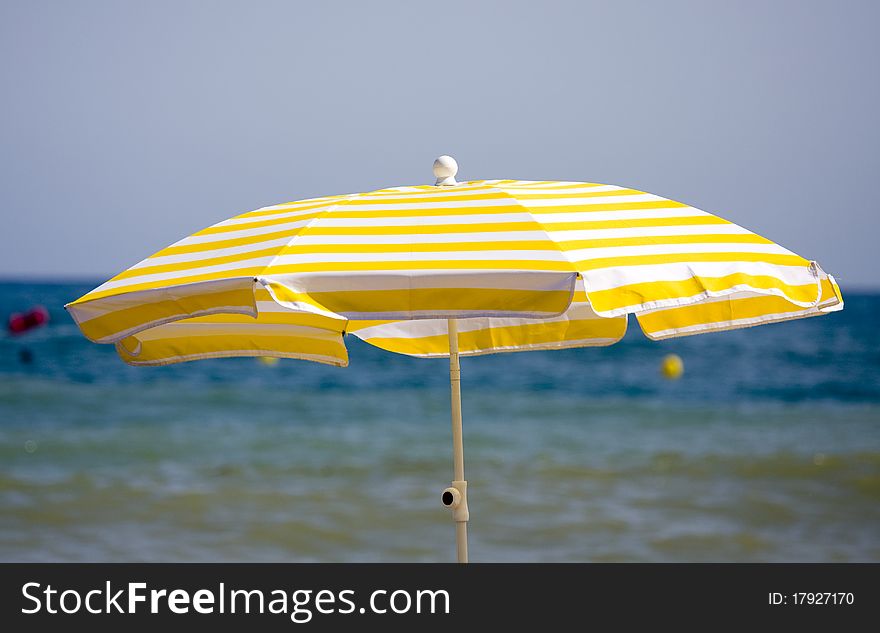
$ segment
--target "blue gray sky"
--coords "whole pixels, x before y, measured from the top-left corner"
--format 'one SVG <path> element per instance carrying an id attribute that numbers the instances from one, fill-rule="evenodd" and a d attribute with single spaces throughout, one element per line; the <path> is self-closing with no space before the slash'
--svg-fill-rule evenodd
<path id="1" fill-rule="evenodd" d="M 492 178 L 582 180 L 627 185 L 683 201 L 728 218 L 819 262 L 847 288 L 880 287 L 877 198 L 880 91 L 880 44 L 876 35 L 880 3 L 849 1 L 480 2 L 108 1 L 0 0 L 0 214 L 0 275 L 104 279 L 195 230 L 249 209 L 294 199 L 432 181 L 431 164 L 436 154 L 452 153 L 460 164 L 459 179 Z"/>

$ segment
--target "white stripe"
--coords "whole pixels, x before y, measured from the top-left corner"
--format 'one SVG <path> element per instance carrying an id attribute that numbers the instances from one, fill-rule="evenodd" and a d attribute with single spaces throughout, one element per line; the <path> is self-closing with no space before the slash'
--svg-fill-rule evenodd
<path id="1" fill-rule="evenodd" d="M 85 303 L 69 306 L 68 309 L 78 323 L 84 322 L 119 310 L 165 300 L 172 296 L 194 296 L 211 293 L 241 290 L 248 288 L 253 288 L 253 279 L 227 278 L 193 283 L 183 288 L 175 288 L 171 290 L 162 287 L 153 289 L 141 290 L 131 294 L 113 295 Z M 96 293 L 121 284 L 111 280 L 94 289 L 91 293 Z M 241 313 L 242 306 L 229 306 L 229 313 Z M 253 304 L 246 304 L 248 311 L 253 313 Z"/>
<path id="2" fill-rule="evenodd" d="M 288 302 L 280 303 L 276 298 L 271 288 L 266 288 L 272 300 L 266 301 L 257 301 L 256 304 L 258 314 L 271 313 L 293 315 L 297 315 L 305 312 L 311 314 L 316 314 L 340 321 L 346 321 L 346 319 L 328 310 L 321 309 L 316 306 L 309 303 L 299 302 Z M 295 303 L 297 307 L 292 307 Z M 310 291 L 315 291 L 311 288 Z"/>
<path id="3" fill-rule="evenodd" d="M 776 244 L 748 243 L 699 243 L 695 244 L 667 244 L 628 246 L 593 248 L 587 248 L 567 251 L 568 258 L 575 261 L 633 256 L 674 254 L 719 253 L 758 253 L 788 255 L 793 253 Z"/>
<path id="4" fill-rule="evenodd" d="M 242 268 L 257 267 L 263 267 L 274 258 L 269 256 L 218 265 L 193 268 L 184 270 L 150 274 L 118 280 L 112 280 L 103 285 L 101 289 L 106 290 L 156 281 L 169 281 L 180 278 Z"/>
<path id="5" fill-rule="evenodd" d="M 293 242 L 296 246 L 335 245 L 394 244 L 435 244 L 449 243 L 453 244 L 464 242 L 474 243 L 514 241 L 546 241 L 552 245 L 545 231 L 537 231 L 489 232 L 418 234 L 394 234 L 361 236 L 357 235 L 312 235 L 307 233 L 297 237 Z"/>
<path id="6" fill-rule="evenodd" d="M 196 360 L 233 357 L 260 357 L 264 356 L 306 360 L 342 367 L 346 367 L 348 363 L 347 359 L 329 356 L 314 354 L 280 352 L 275 350 L 243 350 L 237 349 L 221 351 L 186 354 L 181 355 L 165 356 L 152 360 L 140 360 L 121 350 L 117 347 L 117 351 L 122 359 L 128 364 L 134 366 L 158 366 Z"/>
<path id="7" fill-rule="evenodd" d="M 467 183 L 459 183 L 458 185 L 452 186 L 431 186 L 422 188 L 412 187 L 398 187 L 372 191 L 358 194 L 360 198 L 382 200 L 386 198 L 405 197 L 418 197 L 422 196 L 439 198 L 443 196 L 486 193 L 497 192 L 484 183 L 473 184 Z"/>
<path id="8" fill-rule="evenodd" d="M 364 227 L 406 226 L 417 227 L 426 225 L 439 226 L 453 224 L 460 224 L 477 225 L 482 224 L 512 222 L 535 223 L 530 214 L 523 210 L 508 213 L 492 214 L 477 214 L 433 216 L 386 217 L 374 218 L 334 218 L 332 214 L 316 220 L 313 226 L 318 227 L 350 229 L 354 230 Z M 363 238 L 368 240 L 373 236 L 364 234 Z"/>
<path id="9" fill-rule="evenodd" d="M 530 260 L 560 262 L 568 261 L 560 251 L 549 248 L 545 250 L 518 250 L 470 251 L 411 252 L 347 253 L 316 253 L 280 255 L 272 263 L 272 267 L 298 264 L 325 263 L 329 262 L 350 263 L 360 262 L 369 263 L 375 262 L 464 261 L 489 261 Z M 222 266 L 209 268 L 223 270 Z M 235 262 L 236 268 L 240 262 Z M 272 273 L 270 268 L 266 273 Z"/>
<path id="10" fill-rule="evenodd" d="M 546 188 L 552 188 L 561 186 L 578 185 L 588 185 L 591 183 L 586 183 L 574 181 L 549 181 L 545 182 L 539 181 L 528 181 L 518 180 L 503 184 L 502 185 L 500 180 L 494 180 L 490 181 L 485 181 L 489 184 L 500 187 L 516 187 L 541 189 Z M 609 187 L 614 185 L 605 185 Z"/>
<path id="11" fill-rule="evenodd" d="M 182 246 L 196 244 L 203 244 L 233 239 L 257 236 L 265 234 L 286 231 L 292 231 L 307 225 L 315 219 L 304 220 L 266 226 L 242 230 L 199 235 L 193 235 L 176 242 L 171 246 Z"/>
<path id="12" fill-rule="evenodd" d="M 332 330 L 302 325 L 288 324 L 246 323 L 197 323 L 183 321 L 169 323 L 137 333 L 137 338 L 143 342 L 155 341 L 180 336 L 190 337 L 207 336 L 239 335 L 243 334 L 303 336 L 327 341 L 340 342 L 340 333 Z"/>
<path id="13" fill-rule="evenodd" d="M 605 184 L 577 183 L 551 183 L 549 184 L 536 185 L 510 184 L 502 184 L 492 185 L 493 189 L 503 191 L 512 195 L 523 194 L 531 195 L 534 194 L 570 194 L 600 192 L 618 191 L 624 189 L 631 189 L 634 191 L 639 191 L 628 187 Z M 577 186 L 565 186 L 567 185 L 579 185 Z"/>
<path id="14" fill-rule="evenodd" d="M 579 347 L 595 347 L 608 346 L 618 342 L 620 338 L 598 338 L 594 339 L 566 340 L 556 342 L 527 344 L 512 346 L 499 346 L 488 349 L 464 350 L 459 351 L 461 356 L 477 356 L 507 352 L 568 349 Z M 448 353 L 431 353 L 399 352 L 412 357 L 423 358 L 448 358 Z"/>
<path id="15" fill-rule="evenodd" d="M 602 291 L 637 283 L 660 281 L 681 281 L 689 279 L 696 275 L 707 278 L 721 277 L 736 273 L 757 276 L 771 276 L 789 285 L 803 285 L 815 283 L 815 279 L 806 266 L 795 266 L 771 265 L 760 262 L 694 262 L 682 264 L 651 264 L 587 271 L 584 275 L 591 291 Z"/>
<path id="16" fill-rule="evenodd" d="M 451 199 L 426 202 L 396 202 L 383 200 L 374 204 L 354 204 L 344 210 L 348 211 L 389 211 L 396 212 L 402 210 L 433 210 L 463 208 L 517 207 L 523 207 L 522 203 L 510 197 L 501 197 L 488 199 L 470 200 L 455 200 Z"/>
<path id="17" fill-rule="evenodd" d="M 617 269 L 603 269 L 588 271 L 585 275 L 591 291 L 608 290 L 631 284 L 649 281 L 683 281 L 691 278 L 695 275 L 702 277 L 722 277 L 736 273 L 755 276 L 768 275 L 793 286 L 815 283 L 815 279 L 806 266 L 783 266 L 776 264 L 766 264 L 762 262 L 692 262 L 685 264 L 646 264 L 638 266 L 628 266 Z"/>
<path id="18" fill-rule="evenodd" d="M 455 189 L 451 189 L 441 193 L 425 192 L 414 192 L 410 194 L 374 196 L 365 195 L 355 198 L 356 203 L 348 206 L 346 210 L 384 210 L 448 208 L 478 206 L 514 205 L 518 203 L 514 198 L 501 192 L 489 189 L 464 191 Z M 493 196 L 482 199 L 458 199 L 463 197 L 483 196 Z M 422 201 L 422 199 L 427 197 L 428 201 Z"/>
<path id="19" fill-rule="evenodd" d="M 339 313 L 351 320 L 389 320 L 393 321 L 414 319 L 423 320 L 455 318 L 465 320 L 481 318 L 508 318 L 515 317 L 525 319 L 532 319 L 542 321 L 557 314 L 556 312 L 536 310 L 516 310 L 512 309 L 478 310 L 452 309 L 448 310 L 416 310 L 394 311 L 382 311 L 378 310 L 366 312 L 358 311 L 345 311 Z"/>
<path id="20" fill-rule="evenodd" d="M 564 207 L 643 202 L 669 202 L 668 200 L 651 194 L 638 193 L 640 194 L 576 198 L 533 198 L 520 200 L 511 193 L 506 197 L 472 200 L 454 200 L 451 196 L 444 199 L 439 197 L 436 201 L 422 202 L 407 202 L 408 198 L 396 198 L 382 199 L 378 204 L 352 204 L 347 207 L 345 211 L 430 210 L 449 208 L 475 207 L 517 206 L 530 207 Z M 670 207 L 675 208 L 679 206 L 670 203 Z M 411 199 L 419 197 L 414 195 Z"/>
<path id="21" fill-rule="evenodd" d="M 249 253 L 270 248 L 280 249 L 291 241 L 291 237 L 285 237 L 258 243 L 181 254 L 177 255 L 153 256 L 134 265 L 131 269 L 143 268 L 147 266 L 162 265 L 190 262 L 195 262 L 220 257 Z"/>
<path id="22" fill-rule="evenodd" d="M 345 244 L 349 245 L 376 244 L 426 244 L 471 242 L 538 241 L 549 240 L 548 235 L 552 234 L 556 241 L 565 241 L 635 237 L 702 235 L 751 234 L 748 230 L 733 224 L 693 225 L 573 230 L 547 232 L 543 231 L 521 231 L 421 234 L 402 234 L 370 235 L 364 240 L 352 235 L 311 235 L 307 233 L 296 237 L 294 241 L 295 245 L 328 245 Z"/>
<path id="23" fill-rule="evenodd" d="M 635 219 L 654 219 L 696 217 L 710 216 L 710 214 L 692 207 L 677 207 L 673 208 L 645 209 L 628 210 L 556 213 L 543 213 L 532 216 L 543 225 L 558 223 L 587 222 L 594 221 L 613 221 Z"/>
<path id="24" fill-rule="evenodd" d="M 473 269 L 464 272 L 454 269 L 438 269 L 426 271 L 413 271 L 403 275 L 369 271 L 317 272 L 268 275 L 257 280 L 264 285 L 276 283 L 296 291 L 319 292 L 343 292 L 353 290 L 397 290 L 455 288 L 516 290 L 530 291 L 571 290 L 573 286 L 574 273 L 483 270 Z M 583 287 L 578 280 L 577 285 L 583 293 Z"/>
<path id="25" fill-rule="evenodd" d="M 409 199 L 423 197 L 441 200 L 446 196 L 492 194 L 505 193 L 513 197 L 518 192 L 525 194 L 541 193 L 545 194 L 560 193 L 565 194 L 603 192 L 617 191 L 623 188 L 613 185 L 605 185 L 591 186 L 586 184 L 581 188 L 562 189 L 544 188 L 540 189 L 532 188 L 507 191 L 509 185 L 497 186 L 490 184 L 471 186 L 439 187 L 430 190 L 384 191 L 364 193 L 359 196 L 360 200 L 393 201 L 405 201 Z"/>
<path id="26" fill-rule="evenodd" d="M 673 328 L 652 332 L 643 327 L 643 331 L 650 338 L 656 340 L 678 335 L 692 334 L 717 330 L 733 329 L 768 322 L 792 319 L 821 314 L 820 310 L 809 308 L 783 313 L 767 314 L 756 317 L 709 323 L 697 324 L 680 328 Z"/>
<path id="27" fill-rule="evenodd" d="M 355 230 L 362 227 L 409 226 L 414 227 L 429 225 L 434 226 L 465 224 L 471 225 L 505 223 L 528 223 L 537 222 L 543 225 L 559 223 L 624 220 L 708 216 L 705 212 L 689 207 L 678 208 L 644 209 L 615 211 L 556 213 L 541 214 L 533 216 L 525 209 L 508 213 L 429 216 L 380 217 L 376 218 L 335 218 L 332 213 L 316 220 L 312 226 Z M 371 239 L 373 235 L 364 235 L 364 239 Z"/>
<path id="28" fill-rule="evenodd" d="M 351 333 L 365 340 L 372 338 L 398 338 L 411 340 L 447 334 L 447 321 L 440 319 L 428 319 L 412 321 L 400 321 L 359 328 L 351 329 Z M 514 327 L 526 325 L 581 321 L 603 319 L 590 309 L 589 304 L 581 303 L 573 303 L 568 310 L 562 315 L 546 319 L 488 318 L 463 319 L 459 321 L 459 332 L 473 332 L 505 327 Z"/>
<path id="29" fill-rule="evenodd" d="M 625 238 L 632 237 L 670 237 L 690 235 L 716 235 L 739 234 L 753 234 L 749 231 L 735 224 L 710 224 L 708 225 L 682 225 L 643 227 L 596 229 L 582 229 L 558 231 L 548 231 L 547 235 L 552 237 L 555 242 L 575 241 L 580 240 Z"/>
<path id="30" fill-rule="evenodd" d="M 679 207 L 667 199 L 651 194 L 640 193 L 640 194 L 595 197 L 573 198 L 524 198 L 521 202 L 524 206 L 533 207 L 558 207 L 581 206 L 643 202 L 669 202 L 671 208 Z"/>
<path id="31" fill-rule="evenodd" d="M 624 189 L 631 189 L 633 188 L 606 184 L 576 183 L 554 183 L 539 185 L 531 184 L 527 185 L 521 184 L 504 184 L 492 185 L 492 189 L 503 191 L 514 196 L 518 194 L 568 194 L 601 192 L 618 191 Z M 577 187 L 566 187 L 559 185 L 581 185 Z"/>
<path id="32" fill-rule="evenodd" d="M 282 210 L 294 210 L 306 206 L 311 206 L 324 203 L 330 204 L 359 194 L 341 194 L 334 196 L 329 196 L 318 198 L 306 199 L 262 207 L 247 213 L 257 213 L 267 211 Z"/>
<path id="33" fill-rule="evenodd" d="M 232 226 L 263 221 L 272 221 L 284 218 L 294 219 L 294 218 L 327 212 L 337 206 L 337 202 L 332 204 L 324 205 L 320 207 L 303 210 L 298 210 L 287 212 L 282 211 L 268 215 L 248 216 L 250 215 L 239 216 L 214 224 L 210 228 L 225 226 Z"/>

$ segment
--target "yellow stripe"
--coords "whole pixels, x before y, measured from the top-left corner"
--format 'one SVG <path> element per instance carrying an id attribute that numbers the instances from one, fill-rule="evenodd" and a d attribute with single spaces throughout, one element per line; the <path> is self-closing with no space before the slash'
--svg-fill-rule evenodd
<path id="1" fill-rule="evenodd" d="M 490 188 L 482 184 L 480 184 L 486 181 L 470 181 L 472 182 L 462 183 L 453 188 L 429 185 L 423 185 L 400 188 L 390 188 L 366 192 L 358 194 L 358 198 L 373 198 L 380 199 L 384 197 L 394 197 L 404 195 L 412 195 L 424 193 L 455 194 L 466 192 L 481 191 L 490 192 Z"/>
<path id="2" fill-rule="evenodd" d="M 827 278 L 821 280 L 821 302 L 824 303 L 833 299 L 835 300 L 834 304 L 840 303 L 841 298 L 841 293 L 837 284 L 832 284 L 831 280 Z"/>
<path id="3" fill-rule="evenodd" d="M 562 199 L 573 199 L 584 198 L 644 195 L 651 195 L 638 190 L 625 188 L 606 191 L 597 191 L 566 193 L 551 193 L 552 189 L 546 193 L 534 193 L 530 191 L 526 193 L 518 191 L 509 194 L 519 200 L 539 200 Z M 675 206 L 683 204 L 668 200 L 662 200 L 664 206 Z"/>
<path id="4" fill-rule="evenodd" d="M 274 247 L 265 249 L 190 261 L 131 268 L 113 277 L 110 281 L 115 281 L 148 275 L 195 269 L 264 257 L 271 257 L 278 254 L 281 247 Z"/>
<path id="5" fill-rule="evenodd" d="M 279 300 L 292 303 L 304 300 L 338 314 L 381 312 L 403 313 L 459 310 L 464 311 L 499 312 L 503 311 L 561 313 L 569 304 L 572 294 L 568 291 L 551 291 L 508 289 L 435 288 L 396 290 L 374 290 L 297 293 L 279 284 L 269 283 Z"/>
<path id="6" fill-rule="evenodd" d="M 694 326 L 714 324 L 723 325 L 728 322 L 744 319 L 749 319 L 778 314 L 797 312 L 807 312 L 809 309 L 799 307 L 780 297 L 767 295 L 696 304 L 645 313 L 638 316 L 639 323 L 646 332 L 653 333 L 674 329 L 678 330 Z"/>
<path id="7" fill-rule="evenodd" d="M 398 209 L 366 210 L 358 211 L 348 209 L 355 201 L 348 201 L 345 206 L 346 211 L 332 211 L 332 217 L 341 219 L 364 218 L 440 216 L 449 215 L 482 215 L 520 213 L 526 213 L 526 206 L 514 204 L 501 206 L 448 207 L 443 209 L 442 202 L 437 202 L 435 207 L 422 209 Z M 535 207 L 527 209 L 531 214 L 566 213 L 641 210 L 672 208 L 684 208 L 688 205 L 672 201 L 646 201 L 644 202 L 633 202 Z M 263 228 L 288 223 L 306 221 L 330 213 L 330 208 L 317 212 L 300 215 L 209 227 L 193 234 L 195 236 L 213 235 L 236 231 Z M 302 227 L 296 227 L 290 231 L 302 230 Z M 351 227 L 356 230 L 364 227 Z"/>
<path id="8" fill-rule="evenodd" d="M 543 205 L 529 208 L 529 212 L 534 215 L 564 213 L 573 213 L 615 211 L 687 208 L 689 205 L 669 200 L 661 200 L 659 201 L 625 202 L 572 205 Z"/>
<path id="9" fill-rule="evenodd" d="M 269 312 L 265 311 L 260 313 L 256 319 L 248 315 L 240 314 L 218 314 L 184 319 L 174 323 L 192 324 L 252 324 L 256 326 L 271 325 L 312 327 L 341 333 L 345 329 L 347 320 L 338 318 L 334 318 L 306 312 L 298 312 L 292 311 Z"/>
<path id="10" fill-rule="evenodd" d="M 747 233 L 745 234 L 692 234 L 661 236 L 631 237 L 625 237 L 590 239 L 561 241 L 557 243 L 563 251 L 576 250 L 590 248 L 682 244 L 736 243 L 748 243 L 773 244 L 773 242 L 755 234 Z"/>
<path id="11" fill-rule="evenodd" d="M 317 254 L 386 253 L 449 252 L 522 251 L 548 251 L 561 252 L 556 242 L 547 239 L 542 240 L 447 242 L 405 243 L 354 243 L 338 244 L 334 243 L 318 244 L 294 244 L 284 248 L 281 255 Z"/>
<path id="12" fill-rule="evenodd" d="M 601 229 L 613 229 L 655 227 L 665 227 L 711 225 L 728 225 L 732 223 L 718 217 L 707 214 L 703 215 L 673 217 L 619 219 L 596 221 L 595 220 L 566 222 L 541 222 L 541 226 L 548 231 L 588 230 Z"/>
<path id="13" fill-rule="evenodd" d="M 506 184 L 499 183 L 494 186 L 512 187 L 517 189 L 527 190 L 532 189 L 537 190 L 541 190 L 544 185 L 555 185 L 550 189 L 555 190 L 586 188 L 606 186 L 600 183 L 577 183 L 561 184 L 556 181 L 504 181 Z"/>
<path id="14" fill-rule="evenodd" d="M 556 181 L 528 181 L 506 180 L 500 180 L 495 183 L 495 186 L 509 186 L 532 187 L 538 187 L 548 185 L 553 185 Z"/>
<path id="15" fill-rule="evenodd" d="M 353 207 L 354 201 L 346 203 L 342 210 L 335 210 L 328 217 L 336 219 L 419 217 L 428 217 L 466 215 L 532 214 L 569 213 L 642 210 L 676 208 L 683 208 L 688 205 L 670 201 L 655 201 L 608 203 L 530 207 L 526 204 L 520 203 L 513 197 L 507 195 L 496 199 L 507 199 L 511 204 L 487 206 L 444 206 L 448 199 L 432 200 L 433 206 L 427 208 L 405 209 L 394 209 L 392 203 L 387 203 L 388 208 L 373 210 L 359 210 Z M 376 205 L 376 201 L 362 201 L 362 204 Z M 409 204 L 410 201 L 402 201 L 397 204 Z"/>
<path id="16" fill-rule="evenodd" d="M 280 284 L 270 282 L 266 285 L 276 294 L 277 300 L 273 296 L 272 301 L 275 302 L 283 301 L 291 304 L 296 303 L 309 305 L 321 311 L 328 311 L 326 308 L 308 294 L 297 292 L 286 287 Z"/>
<path id="17" fill-rule="evenodd" d="M 231 356 L 258 356 L 262 352 L 273 352 L 279 355 L 310 356 L 323 356 L 337 359 L 337 364 L 347 364 L 348 356 L 340 335 L 338 342 L 324 339 L 298 335 L 270 336 L 255 334 L 236 335 L 230 334 L 220 337 L 209 337 L 175 336 L 144 342 L 137 357 L 125 352 L 129 349 L 135 349 L 137 344 L 135 336 L 121 342 L 124 349 L 119 351 L 124 360 L 137 363 L 165 361 L 174 357 L 189 356 L 204 354 Z"/>
<path id="18" fill-rule="evenodd" d="M 224 307 L 238 307 L 244 309 L 254 309 L 254 293 L 249 287 L 234 290 L 186 295 L 149 303 L 139 303 L 132 307 L 116 310 L 105 315 L 80 323 L 80 328 L 87 337 L 93 340 L 112 338 L 121 333 L 142 325 L 175 317 L 183 317 L 193 313 Z M 97 292 L 95 296 L 87 295 L 70 306 L 74 308 L 79 301 L 93 300 L 107 295 Z"/>
<path id="19" fill-rule="evenodd" d="M 297 233 L 298 229 L 292 230 L 288 229 L 265 234 L 220 240 L 209 242 L 176 245 L 168 247 L 151 256 L 150 258 L 194 253 L 213 250 L 217 250 L 282 239 L 292 239 Z"/>
<path id="20" fill-rule="evenodd" d="M 578 270 L 585 271 L 614 267 L 648 265 L 672 263 L 703 262 L 758 262 L 788 266 L 808 266 L 810 262 L 796 255 L 741 252 L 720 252 L 718 253 L 682 253 L 646 255 L 619 256 L 578 261 L 574 263 Z"/>
<path id="21" fill-rule="evenodd" d="M 396 196 L 386 196 L 382 199 L 378 199 L 365 195 L 361 195 L 346 202 L 345 206 L 346 210 L 361 205 L 371 205 L 384 204 L 392 208 L 398 204 L 429 203 L 441 206 L 450 202 L 489 200 L 499 200 L 510 199 L 509 195 L 503 192 L 489 190 L 479 191 L 461 191 L 458 187 L 442 191 L 447 195 L 426 196 L 421 192 L 402 192 L 398 194 L 401 200 L 388 200 Z"/>
<path id="22" fill-rule="evenodd" d="M 606 220 L 598 221 L 550 222 L 539 222 L 532 220 L 517 222 L 422 225 L 397 225 L 332 227 L 313 225 L 304 230 L 299 234 L 312 236 L 329 235 L 405 235 L 432 234 L 500 232 L 586 230 L 610 228 L 634 228 L 643 227 L 709 225 L 731 224 L 725 220 L 708 214 L 694 216 Z"/>
<path id="23" fill-rule="evenodd" d="M 490 188 L 482 190 L 467 190 L 463 192 L 456 187 L 443 192 L 447 195 L 424 196 L 421 192 L 399 192 L 400 200 L 377 199 L 368 195 L 363 195 L 353 198 L 345 203 L 346 210 L 362 205 L 375 205 L 379 203 L 387 204 L 391 208 L 400 204 L 427 203 L 442 206 L 451 202 L 487 200 L 520 199 L 529 199 L 533 200 L 608 197 L 631 195 L 647 195 L 643 192 L 632 189 L 626 189 L 592 192 L 564 193 L 535 193 L 531 192 L 525 193 L 518 192 L 510 193 Z M 676 206 L 680 204 L 669 201 L 663 201 L 663 206 Z M 394 196 L 388 195 L 383 198 L 390 198 Z"/>
<path id="24" fill-rule="evenodd" d="M 142 343 L 147 343 L 175 338 L 210 338 L 219 339 L 229 336 L 272 336 L 297 337 L 328 341 L 339 341 L 342 331 L 339 327 L 332 330 L 311 327 L 298 324 L 271 324 L 251 319 L 249 323 L 223 323 L 192 319 L 180 320 L 165 324 L 135 334 Z"/>
<path id="25" fill-rule="evenodd" d="M 774 289 L 780 290 L 796 301 L 813 303 L 816 299 L 817 287 L 815 283 L 800 285 L 789 285 L 774 277 L 768 276 L 755 276 L 742 273 L 736 273 L 721 277 L 695 277 L 680 281 L 656 281 L 628 285 L 606 290 L 589 292 L 590 301 L 595 309 L 603 311 L 642 304 L 655 301 L 678 298 L 693 297 L 705 291 L 722 292 L 740 284 L 765 290 Z"/>
<path id="26" fill-rule="evenodd" d="M 611 342 L 595 343 L 602 345 L 607 345 L 623 336 L 626 325 L 626 319 L 594 319 L 579 321 L 557 321 L 545 323 L 531 323 L 515 326 L 495 327 L 472 331 L 459 332 L 459 348 L 463 353 L 542 345 L 555 346 L 568 341 L 613 339 Z M 415 355 L 426 355 L 449 354 L 448 338 L 446 334 L 412 339 L 400 337 L 391 338 L 369 337 L 364 339 L 370 344 L 392 352 Z"/>
<path id="27" fill-rule="evenodd" d="M 281 205 L 273 205 L 271 206 L 283 208 L 263 209 L 259 209 L 235 216 L 233 219 L 243 219 L 255 217 L 260 217 L 305 211 L 312 209 L 328 208 L 334 203 L 344 200 L 345 196 L 338 196 L 334 198 L 329 198 L 324 201 L 311 204 L 305 204 L 294 206 L 286 206 L 297 204 L 295 203 L 284 203 Z"/>
<path id="28" fill-rule="evenodd" d="M 606 247 L 682 244 L 723 243 L 746 243 L 773 244 L 773 242 L 755 234 L 695 234 L 685 235 L 609 238 L 576 240 L 555 242 L 551 240 L 472 241 L 416 243 L 359 243 L 293 244 L 282 249 L 279 255 L 302 254 L 334 254 L 398 252 L 444 252 L 499 251 L 564 251 Z"/>
<path id="29" fill-rule="evenodd" d="M 368 262 L 323 262 L 277 265 L 265 269 L 265 274 L 280 274 L 302 272 L 386 271 L 393 270 L 434 270 L 438 269 L 463 270 L 514 270 L 544 272 L 577 272 L 570 262 L 537 260 L 426 260 L 424 261 L 390 261 Z"/>
<path id="30" fill-rule="evenodd" d="M 346 206 L 345 210 L 335 211 L 328 217 L 334 219 L 390 218 L 411 217 L 430 217 L 464 215 L 490 215 L 513 214 L 524 214 L 529 211 L 522 205 L 511 199 L 507 198 L 511 204 L 501 205 L 470 207 L 462 207 L 456 206 L 444 207 L 439 203 L 432 208 L 400 209 L 387 208 L 379 210 L 364 210 L 352 209 Z"/>
<path id="31" fill-rule="evenodd" d="M 192 236 L 199 236 L 219 234 L 236 231 L 247 230 L 277 225 L 311 220 L 327 213 L 329 209 L 325 209 L 321 211 L 288 217 L 284 217 L 233 224 L 212 226 L 196 232 Z M 287 230 L 293 232 L 300 230 L 303 227 L 296 227 Z"/>

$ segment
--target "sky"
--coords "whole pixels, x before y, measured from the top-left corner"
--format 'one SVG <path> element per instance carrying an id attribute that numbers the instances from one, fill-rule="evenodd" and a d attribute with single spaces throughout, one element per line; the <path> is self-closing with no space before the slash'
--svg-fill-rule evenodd
<path id="1" fill-rule="evenodd" d="M 0 278 L 104 279 L 200 228 L 254 208 L 302 198 L 412 184 L 434 184 L 430 165 L 439 154 L 452 154 L 460 163 L 459 179 L 576 180 L 624 185 L 679 200 L 734 221 L 819 263 L 846 288 L 880 288 L 880 210 L 873 191 L 880 173 L 880 38 L 880 2 L 763 1 L 465 2 L 126 1 L 0 0 Z"/>

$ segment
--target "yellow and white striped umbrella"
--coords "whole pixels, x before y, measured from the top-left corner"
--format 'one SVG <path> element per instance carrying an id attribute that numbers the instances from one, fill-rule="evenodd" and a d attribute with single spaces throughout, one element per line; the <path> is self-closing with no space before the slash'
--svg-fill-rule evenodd
<path id="1" fill-rule="evenodd" d="M 124 361 L 138 365 L 157 365 L 210 357 L 268 355 L 348 365 L 343 336 L 347 332 L 388 351 L 427 357 L 448 356 L 447 319 L 457 319 L 461 355 L 613 344 L 625 334 L 628 313 L 634 314 L 647 337 L 660 339 L 812 316 L 843 307 L 836 281 L 815 263 L 731 222 L 685 204 L 629 188 L 592 183 L 503 180 L 480 180 L 445 186 L 410 186 L 291 202 L 263 208 L 218 223 L 159 251 L 67 306 L 83 333 L 94 342 L 115 344 Z"/>
<path id="2" fill-rule="evenodd" d="M 816 315 L 843 308 L 836 281 L 814 263 L 735 224 L 682 203 L 632 189 L 595 183 L 498 180 L 455 183 L 456 162 L 447 156 L 435 161 L 436 185 L 402 187 L 286 203 L 252 211 L 204 229 L 147 258 L 66 307 L 87 337 L 99 343 L 114 343 L 125 362 L 137 365 L 156 365 L 223 356 L 275 356 L 304 359 L 343 366 L 348 362 L 343 337 L 347 332 L 385 350 L 424 357 L 450 357 L 454 477 L 441 499 L 453 510 L 459 562 L 467 562 L 467 483 L 464 478 L 459 355 L 609 345 L 623 338 L 629 314 L 634 314 L 646 335 L 655 339 L 737 328 Z"/>

